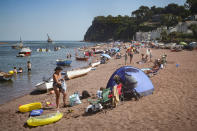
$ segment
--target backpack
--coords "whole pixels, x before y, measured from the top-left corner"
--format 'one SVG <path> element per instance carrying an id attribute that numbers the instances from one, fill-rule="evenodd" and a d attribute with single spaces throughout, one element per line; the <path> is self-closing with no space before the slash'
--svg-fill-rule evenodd
<path id="1" fill-rule="evenodd" d="M 88 92 L 89 91 L 84 90 L 83 92 L 82 90 L 82 95 L 81 99 L 85 99 L 91 96 L 90 95 Z"/>

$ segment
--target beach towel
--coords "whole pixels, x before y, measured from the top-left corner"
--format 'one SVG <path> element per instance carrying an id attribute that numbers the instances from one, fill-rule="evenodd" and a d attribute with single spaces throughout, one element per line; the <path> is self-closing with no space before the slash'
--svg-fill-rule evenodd
<path id="1" fill-rule="evenodd" d="M 117 84 L 116 86 L 114 86 L 113 90 L 112 94 L 113 92 L 112 102 L 113 107 L 114 106 L 118 106 L 117 105 L 119 101 L 119 93 L 117 88 Z"/>

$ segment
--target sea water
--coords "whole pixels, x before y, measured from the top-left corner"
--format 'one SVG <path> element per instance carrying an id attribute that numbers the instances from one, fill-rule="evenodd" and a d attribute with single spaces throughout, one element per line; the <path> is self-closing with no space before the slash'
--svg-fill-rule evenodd
<path id="1" fill-rule="evenodd" d="M 32 51 L 31 56 L 25 57 L 16 57 L 16 56 L 20 50 L 14 49 L 13 50 L 11 46 L 17 43 L 17 41 L 7 41 L 8 44 L 0 44 L 0 71 L 9 72 L 7 71 L 13 70 L 13 66 L 17 68 L 22 67 L 23 71 L 23 73 L 15 75 L 14 76 L 11 81 L 0 81 L 0 104 L 2 104 L 6 102 L 11 100 L 29 93 L 35 90 L 35 85 L 40 82 L 44 79 L 47 79 L 51 77 L 54 72 L 54 68 L 56 67 L 56 60 L 59 59 L 66 59 L 66 54 L 69 53 L 72 55 L 71 60 L 72 58 L 72 62 L 70 67 L 63 67 L 64 71 L 73 69 L 83 67 L 88 65 L 91 59 L 87 62 L 81 61 L 75 61 L 75 56 L 74 58 L 76 48 L 95 45 L 96 43 L 79 42 L 75 41 L 56 41 L 52 43 L 48 43 L 43 41 L 27 41 L 23 42 L 25 47 L 29 47 Z M 30 73 L 27 70 L 27 61 L 30 61 L 32 65 L 32 69 Z M 36 51 L 40 48 L 48 49 L 51 51 L 49 52 L 38 52 Z M 61 46 L 61 49 L 57 51 L 54 51 L 54 47 L 58 47 L 56 46 Z"/>

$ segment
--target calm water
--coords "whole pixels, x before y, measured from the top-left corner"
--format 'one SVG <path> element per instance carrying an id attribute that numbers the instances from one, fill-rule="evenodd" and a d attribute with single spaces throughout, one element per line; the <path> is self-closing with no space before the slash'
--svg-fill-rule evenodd
<path id="1" fill-rule="evenodd" d="M 56 59 L 60 58 L 65 59 L 67 53 L 71 53 L 72 56 L 74 56 L 74 52 L 75 48 L 80 48 L 78 47 L 94 45 L 97 43 L 76 42 L 70 41 L 72 42 L 66 41 L 57 41 L 51 44 L 46 42 L 40 41 L 28 41 L 24 42 L 24 46 L 31 47 L 29 48 L 33 51 L 32 52 L 31 56 L 22 58 L 20 57 L 16 57 L 16 56 L 20 50 L 12 49 L 11 47 L 12 45 L 18 43 L 15 41 L 10 41 L 12 42 L 8 42 L 8 44 L 4 44 L 0 45 L 0 71 L 8 72 L 9 71 L 13 69 L 13 67 L 17 67 L 17 69 L 22 66 L 23 70 L 23 74 L 17 74 L 17 75 L 13 77 L 11 81 L 1 82 L 0 83 L 0 104 L 2 104 L 17 97 L 27 94 L 34 90 L 37 83 L 42 81 L 44 77 L 49 78 L 53 73 L 54 69 L 56 66 Z M 85 62 L 75 61 L 75 57 L 72 57 L 72 62 L 70 67 L 64 67 L 64 70 L 69 70 L 80 67 L 86 66 L 89 62 Z M 32 64 L 32 69 L 31 73 L 27 73 L 27 61 L 30 60 Z M 51 50 L 51 52 L 37 52 L 38 47 L 39 48 L 47 48 Z M 62 46 L 61 50 L 55 51 L 54 51 L 54 46 Z"/>

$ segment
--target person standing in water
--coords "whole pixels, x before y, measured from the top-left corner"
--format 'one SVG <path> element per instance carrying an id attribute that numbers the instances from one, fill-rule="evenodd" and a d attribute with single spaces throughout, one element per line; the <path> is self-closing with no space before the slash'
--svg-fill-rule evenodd
<path id="1" fill-rule="evenodd" d="M 32 71 L 31 70 L 31 62 L 29 60 L 27 63 L 28 72 Z"/>
<path id="2" fill-rule="evenodd" d="M 17 70 L 15 66 L 13 71 L 15 75 L 16 73 L 17 75 Z"/>
<path id="3" fill-rule="evenodd" d="M 62 77 L 61 73 L 62 69 L 61 67 L 57 67 L 56 66 L 55 71 L 53 75 L 53 88 L 55 92 L 56 98 L 56 108 L 59 109 L 59 104 L 60 92 L 62 92 L 63 96 L 63 103 L 65 108 L 66 106 L 66 84 L 63 78 Z M 62 83 L 64 82 L 64 86 L 61 85 L 63 85 Z"/>

